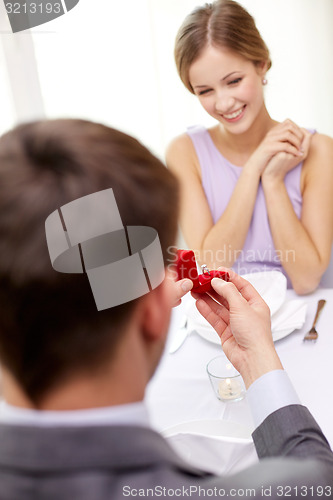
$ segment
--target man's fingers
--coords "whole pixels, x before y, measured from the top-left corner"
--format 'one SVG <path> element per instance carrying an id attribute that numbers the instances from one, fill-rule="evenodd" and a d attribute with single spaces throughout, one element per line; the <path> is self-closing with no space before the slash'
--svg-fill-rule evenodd
<path id="1" fill-rule="evenodd" d="M 189 292 L 193 287 L 193 283 L 192 280 L 186 278 L 184 279 L 179 281 L 178 283 L 179 283 L 182 295 L 182 296 Z"/>
<path id="2" fill-rule="evenodd" d="M 228 326 L 228 323 L 222 318 L 228 316 L 228 311 L 222 310 L 222 306 L 220 306 L 221 310 L 219 313 L 213 310 L 208 302 L 210 301 L 215 302 L 208 297 L 204 297 L 199 299 L 196 303 L 196 306 L 201 315 L 207 320 L 212 327 L 213 327 L 220 337 Z M 215 303 L 217 307 L 219 306 Z"/>
<path id="3" fill-rule="evenodd" d="M 201 300 L 205 302 L 211 311 L 215 314 L 219 316 L 227 323 L 228 323 L 229 317 L 229 311 L 225 306 L 221 305 L 214 300 L 209 296 L 206 294 L 201 295 L 201 293 L 197 300 Z M 208 312 L 209 312 L 207 308 L 206 310 Z M 205 315 L 204 317 L 207 319 Z"/>
<path id="4" fill-rule="evenodd" d="M 189 279 L 185 279 L 174 282 L 174 306 L 175 306 L 179 305 L 182 297 L 191 290 L 193 286 L 193 282 Z"/>
<path id="5" fill-rule="evenodd" d="M 229 305 L 227 301 L 216 292 L 213 290 L 208 292 L 207 292 L 204 294 L 193 292 L 191 292 L 192 297 L 196 300 L 199 300 L 200 298 L 211 297 L 216 302 L 219 304 L 223 305 L 226 309 L 229 309 Z"/>
<path id="6" fill-rule="evenodd" d="M 233 283 L 237 289 L 241 294 L 247 301 L 259 300 L 263 300 L 262 298 L 255 288 L 246 280 L 240 276 L 231 269 L 225 268 L 220 266 L 217 270 L 226 271 L 229 273 L 229 282 Z M 216 279 L 217 281 L 218 279 L 216 277 L 212 282 Z M 215 287 L 213 288 L 219 293 Z M 219 281 L 223 282 L 223 280 L 219 280 Z"/>
<path id="7" fill-rule="evenodd" d="M 213 299 L 214 299 L 215 302 L 217 302 L 222 305 L 229 310 L 229 305 L 226 299 L 225 299 L 214 290 L 210 291 L 212 292 L 207 292 L 207 295 Z"/>
<path id="8" fill-rule="evenodd" d="M 218 278 L 213 278 L 211 284 L 214 290 L 228 302 L 230 309 L 231 305 L 235 307 L 243 305 L 245 301 L 241 294 L 235 285 L 231 282 L 225 282 Z"/>

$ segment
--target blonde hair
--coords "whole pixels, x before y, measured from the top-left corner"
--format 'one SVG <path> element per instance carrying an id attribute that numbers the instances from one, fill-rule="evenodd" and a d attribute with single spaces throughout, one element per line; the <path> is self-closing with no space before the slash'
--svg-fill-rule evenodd
<path id="1" fill-rule="evenodd" d="M 218 0 L 212 3 L 197 8 L 186 17 L 177 34 L 176 38 L 174 55 L 179 76 L 186 87 L 193 94 L 193 89 L 189 80 L 189 70 L 192 63 L 196 60 L 207 45 L 212 45 L 218 48 L 226 48 L 242 56 L 256 65 L 266 61 L 267 69 L 271 68 L 271 63 L 269 51 L 256 26 L 253 17 L 239 4 L 232 0 Z"/>

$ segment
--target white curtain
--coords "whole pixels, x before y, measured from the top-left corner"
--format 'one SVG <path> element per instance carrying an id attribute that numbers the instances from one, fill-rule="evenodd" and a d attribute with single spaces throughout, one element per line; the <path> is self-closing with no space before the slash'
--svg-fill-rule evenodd
<path id="1" fill-rule="evenodd" d="M 0 34 L 1 44 L 5 55 L 0 54 L 0 83 L 2 115 L 0 122 L 1 131 L 18 121 L 37 118 L 44 114 L 48 117 L 80 117 L 103 122 L 132 134 L 141 140 L 162 158 L 166 146 L 172 137 L 184 131 L 187 126 L 196 123 L 210 124 L 211 120 L 200 107 L 198 102 L 182 85 L 176 73 L 173 58 L 173 45 L 176 32 L 186 14 L 203 2 L 192 0 L 80 0 L 79 4 L 67 14 L 49 23 L 19 35 L 2 30 Z M 329 135 L 333 135 L 333 1 L 327 0 L 241 0 L 242 4 L 251 12 L 271 52 L 273 65 L 267 76 L 269 83 L 266 90 L 268 108 L 275 119 L 282 120 L 288 117 L 303 126 L 314 128 Z"/>

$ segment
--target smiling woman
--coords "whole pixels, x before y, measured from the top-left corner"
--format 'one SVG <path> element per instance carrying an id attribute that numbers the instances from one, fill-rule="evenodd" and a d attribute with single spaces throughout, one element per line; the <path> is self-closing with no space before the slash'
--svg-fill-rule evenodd
<path id="1" fill-rule="evenodd" d="M 190 84 L 203 107 L 212 117 L 218 120 L 222 119 L 224 126 L 238 123 L 232 127 L 233 134 L 240 134 L 249 127 L 260 112 L 265 113 L 265 108 L 263 104 L 262 81 L 267 69 L 266 61 L 255 65 L 249 60 L 225 48 L 216 48 L 212 45 L 208 45 L 197 59 L 193 62 L 188 71 Z"/>
<path id="2" fill-rule="evenodd" d="M 266 107 L 263 90 L 267 83 L 266 74 L 271 66 L 269 52 L 250 14 L 237 2 L 230 0 L 219 0 L 195 9 L 185 20 L 178 32 L 175 47 L 175 57 L 179 76 L 189 91 L 197 96 L 204 110 L 217 121 L 215 125 L 207 129 L 199 126 L 193 127 L 172 142 L 167 151 L 167 164 L 179 178 L 182 188 L 181 226 L 187 245 L 196 251 L 198 261 L 216 268 L 220 265 L 232 266 L 239 274 L 267 270 L 280 270 L 287 276 L 289 283 L 300 294 L 309 293 L 317 287 L 329 261 L 333 235 L 333 142 L 331 138 L 299 126 L 287 117 L 282 122 L 272 119 Z"/>

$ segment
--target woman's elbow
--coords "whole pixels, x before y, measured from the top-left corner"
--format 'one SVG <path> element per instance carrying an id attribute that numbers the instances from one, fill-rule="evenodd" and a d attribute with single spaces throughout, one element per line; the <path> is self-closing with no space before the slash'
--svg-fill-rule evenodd
<path id="1" fill-rule="evenodd" d="M 322 273 L 310 276 L 312 275 L 308 272 L 302 273 L 302 276 L 295 277 L 294 279 L 291 279 L 292 286 L 297 295 L 306 295 L 311 293 L 315 291 L 318 287 L 320 283 L 321 278 L 324 271 Z"/>
<path id="2" fill-rule="evenodd" d="M 296 294 L 299 295 L 306 295 L 311 293 L 314 291 L 315 291 L 319 284 L 319 282 L 315 284 L 309 283 L 297 283 L 293 284 L 293 288 Z"/>

